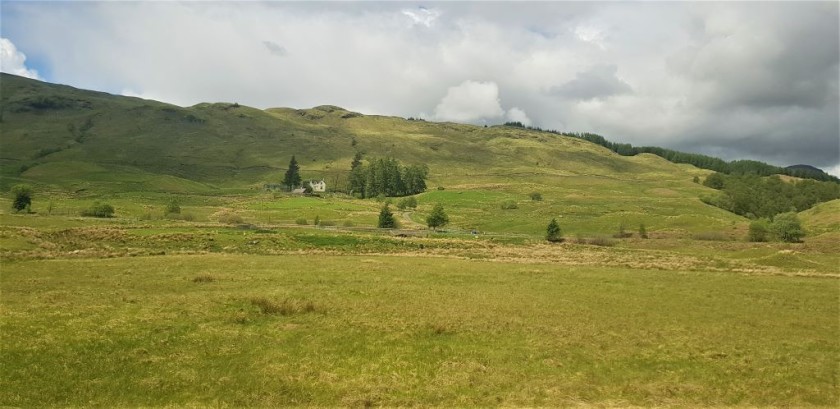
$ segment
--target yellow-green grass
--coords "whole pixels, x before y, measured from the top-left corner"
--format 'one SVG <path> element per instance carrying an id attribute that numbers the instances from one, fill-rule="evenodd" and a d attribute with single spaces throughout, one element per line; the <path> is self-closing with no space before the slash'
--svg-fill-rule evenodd
<path id="1" fill-rule="evenodd" d="M 799 216 L 806 231 L 811 234 L 815 235 L 830 232 L 836 233 L 840 232 L 840 199 L 830 201 L 818 204 L 812 208 L 800 213 Z"/>
<path id="2" fill-rule="evenodd" d="M 430 405 L 453 406 L 490 405 L 538 406 L 603 405 L 729 406 L 831 406 L 837 403 L 838 312 L 836 279 L 744 275 L 725 273 L 639 270 L 524 263 L 484 262 L 435 257 L 306 255 L 278 256 L 213 255 L 7 262 L 3 264 L 0 405 L 32 407 L 55 406 L 125 406 Z"/>

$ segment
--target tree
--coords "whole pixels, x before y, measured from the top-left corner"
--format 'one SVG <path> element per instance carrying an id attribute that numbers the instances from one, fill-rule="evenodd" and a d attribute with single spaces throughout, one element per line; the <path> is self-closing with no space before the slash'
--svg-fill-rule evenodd
<path id="1" fill-rule="evenodd" d="M 431 214 L 427 217 L 426 221 L 428 226 L 429 227 L 436 230 L 438 227 L 442 227 L 449 223 L 449 219 L 444 210 L 443 206 L 438 202 L 434 207 Z"/>
<path id="2" fill-rule="evenodd" d="M 12 187 L 11 192 L 13 197 L 13 201 L 12 206 L 14 210 L 18 212 L 28 209 L 31 205 L 31 198 L 33 191 L 32 187 L 26 184 L 19 184 Z"/>
<path id="3" fill-rule="evenodd" d="M 293 155 L 291 159 L 287 170 L 284 177 L 283 184 L 288 186 L 290 191 L 301 184 L 301 177 L 299 172 L 300 170 L 299 166 L 294 155 Z"/>
<path id="4" fill-rule="evenodd" d="M 385 228 L 389 229 L 396 228 L 396 221 L 394 218 L 393 214 L 390 210 L 388 204 L 385 204 L 382 208 L 379 215 L 378 224 L 378 228 Z"/>
<path id="5" fill-rule="evenodd" d="M 775 236 L 781 240 L 787 242 L 800 242 L 805 235 L 796 213 L 792 212 L 789 212 L 776 215 L 771 225 L 771 229 Z"/>
<path id="6" fill-rule="evenodd" d="M 548 225 L 546 231 L 546 240 L 550 242 L 562 242 L 563 240 L 562 233 L 558 223 L 554 217 Z"/>
<path id="7" fill-rule="evenodd" d="M 724 186 L 724 179 L 722 173 L 714 173 L 708 176 L 707 176 L 703 183 L 703 185 L 711 188 L 721 190 Z"/>

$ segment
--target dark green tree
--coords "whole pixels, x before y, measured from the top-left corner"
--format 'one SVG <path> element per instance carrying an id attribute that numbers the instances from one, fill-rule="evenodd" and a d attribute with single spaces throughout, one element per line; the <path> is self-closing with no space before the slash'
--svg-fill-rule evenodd
<path id="1" fill-rule="evenodd" d="M 393 214 L 389 208 L 388 204 L 385 204 L 382 208 L 379 215 L 378 224 L 378 228 L 384 228 L 391 229 L 396 228 L 396 221 L 394 218 Z"/>
<path id="2" fill-rule="evenodd" d="M 19 184 L 12 187 L 11 191 L 13 199 L 12 208 L 17 212 L 19 212 L 28 209 L 31 205 L 31 199 L 33 192 L 32 187 L 26 184 Z"/>
<path id="3" fill-rule="evenodd" d="M 546 240 L 550 242 L 562 242 L 563 240 L 562 233 L 558 223 L 554 217 L 548 225 L 546 231 Z"/>
<path id="4" fill-rule="evenodd" d="M 448 217 L 444 210 L 443 206 L 438 202 L 434 207 L 430 215 L 426 218 L 427 226 L 435 230 L 440 227 L 445 226 L 449 221 Z"/>
<path id="5" fill-rule="evenodd" d="M 722 189 L 724 186 L 724 182 L 723 175 L 719 173 L 714 173 L 708 176 L 707 176 L 703 183 L 706 186 L 715 189 Z"/>
<path id="6" fill-rule="evenodd" d="M 296 187 L 300 186 L 301 182 L 300 169 L 298 164 L 294 155 L 293 155 L 291 159 L 287 170 L 284 177 L 283 184 L 288 186 L 290 191 Z"/>

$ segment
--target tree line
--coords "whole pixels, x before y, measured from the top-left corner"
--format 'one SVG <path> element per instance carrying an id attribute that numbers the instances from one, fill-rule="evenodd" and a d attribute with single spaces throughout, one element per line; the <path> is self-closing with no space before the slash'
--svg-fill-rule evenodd
<path id="1" fill-rule="evenodd" d="M 658 147 L 646 146 L 636 147 L 631 144 L 612 142 L 600 135 L 592 133 L 579 133 L 565 132 L 524 125 L 520 122 L 505 122 L 505 126 L 517 127 L 581 139 L 604 147 L 622 156 L 633 156 L 643 153 L 654 154 L 674 163 L 683 163 L 725 174 L 767 176 L 779 174 L 808 179 L 840 183 L 840 179 L 817 169 L 800 167 L 784 168 L 753 160 L 738 160 L 727 162 L 719 158 L 699 154 L 683 152 Z"/>
<path id="2" fill-rule="evenodd" d="M 721 173 L 715 173 L 708 176 L 703 183 L 707 186 L 719 190 L 721 194 L 700 197 L 704 202 L 745 217 L 753 219 L 762 218 L 772 218 L 779 214 L 789 212 L 800 212 L 808 209 L 819 203 L 840 198 L 840 184 L 810 180 L 803 180 L 789 183 L 782 180 L 779 176 L 761 177 L 755 174 L 735 175 L 728 175 Z"/>

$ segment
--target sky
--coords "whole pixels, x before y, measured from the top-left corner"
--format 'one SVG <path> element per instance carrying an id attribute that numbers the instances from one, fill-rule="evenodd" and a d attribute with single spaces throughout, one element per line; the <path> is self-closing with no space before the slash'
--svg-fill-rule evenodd
<path id="1" fill-rule="evenodd" d="M 562 131 L 598 133 L 615 142 L 651 145 L 733 159 L 755 159 L 778 165 L 811 164 L 840 177 L 840 42 L 838 2 L 417 2 L 1 2 L 0 7 L 0 67 L 2 71 L 63 84 L 189 106 L 201 102 L 235 102 L 260 108 L 279 107 L 307 108 L 328 103 L 363 113 L 478 124 L 496 124 L 511 121 Z"/>

